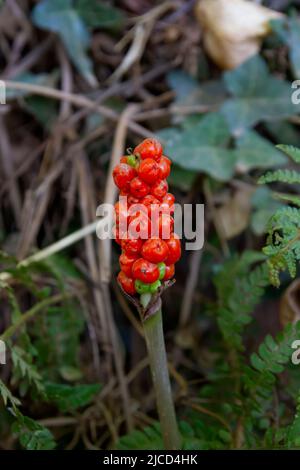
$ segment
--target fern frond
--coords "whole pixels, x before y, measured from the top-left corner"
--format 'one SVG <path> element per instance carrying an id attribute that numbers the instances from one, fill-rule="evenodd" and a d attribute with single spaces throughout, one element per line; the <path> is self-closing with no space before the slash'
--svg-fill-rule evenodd
<path id="1" fill-rule="evenodd" d="M 300 163 L 300 149 L 294 146 L 290 145 L 286 145 L 280 144 L 275 147 L 282 151 L 294 161 L 294 162 L 299 163 Z"/>
<path id="2" fill-rule="evenodd" d="M 258 180 L 258 184 L 263 184 L 277 182 L 281 182 L 291 184 L 300 183 L 300 173 L 295 170 L 281 169 L 277 169 L 279 170 L 271 171 L 267 172 L 266 174 L 261 176 Z"/>
<path id="3" fill-rule="evenodd" d="M 240 259 L 231 260 L 224 264 L 222 271 L 215 277 L 215 283 L 218 292 L 219 306 L 217 310 L 217 320 L 222 334 L 227 344 L 238 350 L 243 350 L 242 340 L 242 336 L 245 326 L 249 324 L 252 320 L 252 313 L 255 306 L 261 298 L 268 283 L 268 271 L 265 263 L 258 265 L 249 275 L 248 271 L 253 263 L 262 257 L 258 257 L 253 255 L 249 256 L 250 252 L 246 252 Z"/>
<path id="4" fill-rule="evenodd" d="M 295 195 L 293 194 L 289 194 L 273 193 L 274 198 L 277 199 L 289 202 L 296 206 L 300 207 L 300 196 Z"/>
<path id="5" fill-rule="evenodd" d="M 0 395 L 2 398 L 5 406 L 8 406 L 6 405 L 11 404 L 14 410 L 15 409 L 21 404 L 21 403 L 19 399 L 12 395 L 12 394 L 10 391 L 1 379 L 0 380 Z"/>
<path id="6" fill-rule="evenodd" d="M 243 384 L 248 396 L 248 407 L 251 414 L 253 410 L 256 414 L 264 414 L 266 402 L 270 407 L 270 399 L 276 379 L 276 375 L 284 371 L 284 365 L 288 363 L 291 359 L 293 351 L 292 347 L 292 343 L 300 337 L 300 321 L 296 324 L 288 324 L 283 331 L 280 332 L 275 339 L 269 334 L 260 346 L 257 353 L 252 354 L 251 359 L 251 366 L 244 366 L 244 373 L 242 377 Z"/>
<path id="7" fill-rule="evenodd" d="M 11 350 L 11 356 L 14 369 L 15 377 L 26 380 L 28 385 L 35 387 L 39 394 L 44 395 L 45 393 L 45 389 L 43 383 L 42 377 L 34 365 L 26 361 L 26 352 L 18 346 L 14 346 Z"/>

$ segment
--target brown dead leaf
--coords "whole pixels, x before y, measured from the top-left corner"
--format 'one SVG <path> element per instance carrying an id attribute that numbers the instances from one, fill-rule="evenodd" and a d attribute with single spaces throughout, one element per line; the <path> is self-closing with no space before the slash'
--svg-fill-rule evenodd
<path id="1" fill-rule="evenodd" d="M 238 235 L 248 226 L 251 209 L 250 199 L 253 189 L 248 187 L 242 188 L 237 190 L 233 195 L 228 197 L 224 202 L 221 207 L 216 209 L 216 215 L 222 228 L 224 237 L 228 239 L 232 238 Z"/>
<path id="2" fill-rule="evenodd" d="M 280 312 L 279 310 L 280 321 L 283 326 L 290 322 L 295 323 L 300 320 L 300 279 L 297 279 L 291 283 L 281 298 L 280 303 Z"/>
<path id="3" fill-rule="evenodd" d="M 196 16 L 203 29 L 203 34 L 204 46 L 208 54 L 215 63 L 223 69 L 231 69 L 235 68 L 259 51 L 262 40 L 270 32 L 269 21 L 283 16 L 282 14 L 249 1 L 243 0 L 199 0 L 196 6 Z"/>

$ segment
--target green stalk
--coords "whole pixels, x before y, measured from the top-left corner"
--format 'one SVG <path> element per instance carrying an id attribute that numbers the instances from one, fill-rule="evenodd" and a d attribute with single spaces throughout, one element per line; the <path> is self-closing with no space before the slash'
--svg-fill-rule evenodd
<path id="1" fill-rule="evenodd" d="M 177 450 L 181 449 L 181 439 L 176 419 L 167 364 L 166 352 L 163 332 L 162 317 L 161 309 L 143 321 L 144 330 L 150 365 L 153 383 L 156 395 L 157 406 L 165 449 L 170 450 Z"/>

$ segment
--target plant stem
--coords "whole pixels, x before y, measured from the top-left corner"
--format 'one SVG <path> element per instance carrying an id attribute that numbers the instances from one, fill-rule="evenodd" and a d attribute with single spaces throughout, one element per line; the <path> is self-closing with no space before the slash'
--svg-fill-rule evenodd
<path id="1" fill-rule="evenodd" d="M 159 417 L 161 426 L 164 445 L 167 450 L 177 450 L 181 449 L 181 439 L 178 428 L 172 396 L 169 375 L 167 365 L 167 361 L 162 322 L 162 314 L 160 310 L 143 321 L 144 330 L 149 359 L 153 383 L 155 390 Z"/>

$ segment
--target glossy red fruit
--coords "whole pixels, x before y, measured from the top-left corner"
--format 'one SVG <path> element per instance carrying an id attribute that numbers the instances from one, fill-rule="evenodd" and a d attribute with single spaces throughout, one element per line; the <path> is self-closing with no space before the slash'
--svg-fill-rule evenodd
<path id="1" fill-rule="evenodd" d="M 173 264 L 171 265 L 166 265 L 165 271 L 165 275 L 163 279 L 165 281 L 170 279 L 174 277 L 175 273 L 175 265 Z"/>
<path id="2" fill-rule="evenodd" d="M 138 214 L 134 216 L 130 216 L 128 220 L 128 232 L 131 238 L 140 238 L 144 240 L 148 239 L 151 233 L 151 222 L 148 216 L 148 215 L 143 212 L 139 212 Z"/>
<path id="3" fill-rule="evenodd" d="M 159 216 L 158 224 L 159 234 L 161 238 L 167 241 L 168 240 L 172 237 L 173 229 L 174 231 L 174 220 L 172 216 L 168 213 L 164 213 Z"/>
<path id="4" fill-rule="evenodd" d="M 126 163 L 127 165 L 127 156 L 122 156 L 120 160 L 120 163 Z"/>
<path id="5" fill-rule="evenodd" d="M 166 180 L 159 180 L 151 186 L 151 194 L 155 197 L 161 201 L 166 194 L 168 190 L 168 184 Z"/>
<path id="6" fill-rule="evenodd" d="M 120 284 L 124 291 L 130 295 L 134 295 L 136 292 L 135 286 L 134 284 L 134 280 L 126 275 L 123 271 L 120 271 L 117 278 Z"/>
<path id="7" fill-rule="evenodd" d="M 173 194 L 169 193 L 167 193 L 164 197 L 161 202 L 160 207 L 162 213 L 168 213 L 172 215 L 174 212 L 175 208 L 174 206 L 175 202 L 175 198 Z"/>
<path id="8" fill-rule="evenodd" d="M 138 176 L 144 181 L 149 184 L 152 184 L 156 182 L 160 175 L 161 171 L 158 164 L 154 159 L 150 158 L 145 158 L 147 159 L 142 160 L 137 170 Z"/>
<path id="9" fill-rule="evenodd" d="M 167 245 L 166 242 L 159 238 L 151 238 L 146 241 L 143 245 L 141 252 L 143 258 L 153 263 L 159 263 L 164 261 L 167 257 L 169 253 L 169 250 Z"/>
<path id="10" fill-rule="evenodd" d="M 129 206 L 133 205 L 134 204 L 139 203 L 139 199 L 129 194 L 127 198 L 127 202 Z"/>
<path id="11" fill-rule="evenodd" d="M 116 224 L 119 225 L 121 220 L 121 223 L 124 227 L 123 223 L 124 224 L 126 225 L 128 220 L 128 206 L 124 202 L 118 201 L 117 201 L 114 206 L 115 210 L 115 214 Z"/>
<path id="12" fill-rule="evenodd" d="M 150 188 L 148 184 L 138 177 L 136 177 L 132 179 L 130 183 L 130 189 L 131 195 L 135 196 L 133 197 L 141 198 L 145 197 L 149 192 Z"/>
<path id="13" fill-rule="evenodd" d="M 135 261 L 136 261 L 137 257 L 137 255 L 131 255 L 125 252 L 124 252 L 120 255 L 119 260 L 119 262 L 121 270 L 129 277 L 132 277 L 132 266 Z"/>
<path id="14" fill-rule="evenodd" d="M 162 146 L 158 140 L 149 138 L 150 139 L 146 139 L 142 142 L 136 147 L 135 148 L 133 153 L 138 156 L 142 159 L 152 158 L 156 160 L 160 159 L 160 158 L 162 154 Z"/>
<path id="15" fill-rule="evenodd" d="M 140 252 L 142 248 L 143 243 L 141 239 L 140 238 L 134 239 L 129 237 L 128 233 L 125 233 L 121 240 L 121 246 L 123 251 L 129 255 L 138 255 Z"/>
<path id="16" fill-rule="evenodd" d="M 136 173 L 136 171 L 130 166 L 125 163 L 121 163 L 115 167 L 113 171 L 113 178 L 116 185 L 119 189 L 123 190 L 127 190 L 131 181 L 135 177 Z"/>
<path id="17" fill-rule="evenodd" d="M 139 258 L 139 259 L 135 261 L 132 267 L 132 274 L 134 279 L 137 279 L 145 283 L 150 284 L 154 282 L 159 279 L 159 270 L 156 264 L 154 264 L 142 258 Z"/>
<path id="18" fill-rule="evenodd" d="M 159 170 L 161 179 L 165 179 L 169 176 L 171 168 L 171 162 L 167 157 L 163 156 L 162 156 L 158 162 Z"/>
<path id="19" fill-rule="evenodd" d="M 167 245 L 169 249 L 169 253 L 168 256 L 165 261 L 164 261 L 166 265 L 171 265 L 175 263 L 180 259 L 181 255 L 181 244 L 179 239 L 177 235 L 173 234 L 170 238 L 169 240 L 165 240 Z"/>

